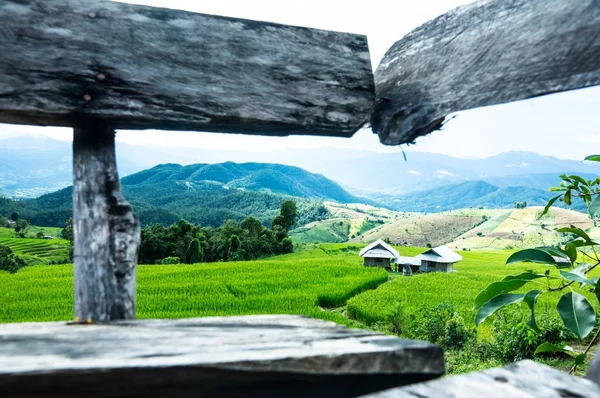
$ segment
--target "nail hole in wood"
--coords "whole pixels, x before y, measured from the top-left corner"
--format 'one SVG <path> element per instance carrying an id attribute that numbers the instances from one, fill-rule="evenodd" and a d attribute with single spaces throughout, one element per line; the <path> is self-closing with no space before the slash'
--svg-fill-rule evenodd
<path id="1" fill-rule="evenodd" d="M 494 380 L 501 383 L 506 383 L 509 381 L 506 378 L 502 377 L 495 377 Z"/>

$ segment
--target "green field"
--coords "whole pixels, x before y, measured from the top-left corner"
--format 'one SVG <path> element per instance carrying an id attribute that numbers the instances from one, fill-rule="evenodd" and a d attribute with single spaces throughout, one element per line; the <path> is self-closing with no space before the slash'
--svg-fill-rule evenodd
<path id="1" fill-rule="evenodd" d="M 347 299 L 365 290 L 374 288 L 388 280 L 388 274 L 380 269 L 367 269 L 360 266 L 360 260 L 354 252 L 346 252 L 344 247 L 328 244 L 327 251 L 315 249 L 261 261 L 201 264 L 191 265 L 141 265 L 138 270 L 138 318 L 177 318 L 216 315 L 267 314 L 299 314 L 349 323 L 343 315 L 321 308 L 343 306 Z M 0 271 L 0 300 L 3 304 L 0 308 L 0 322 L 13 322 L 67 320 L 72 318 L 72 266 L 67 265 L 25 267 L 15 274 Z"/>
<path id="2" fill-rule="evenodd" d="M 63 263 L 68 262 L 69 248 L 70 244 L 69 241 L 57 238 L 60 232 L 60 228 L 49 228 L 29 227 L 26 238 L 18 238 L 12 229 L 6 228 L 0 228 L 0 244 L 10 247 L 14 253 L 23 258 L 27 264 L 40 264 Z M 34 236 L 41 231 L 48 237 L 52 237 L 52 239 L 38 239 Z"/>
<path id="3" fill-rule="evenodd" d="M 379 269 L 361 267 L 362 260 L 357 254 L 363 244 L 318 244 L 304 247 L 302 251 L 258 261 L 196 264 L 192 265 L 141 265 L 137 270 L 137 318 L 177 318 L 207 316 L 255 314 L 299 314 L 333 321 L 352 326 L 370 328 L 388 333 L 397 333 L 390 326 L 395 312 L 400 307 L 405 314 L 417 315 L 442 303 L 450 303 L 462 318 L 468 330 L 474 330 L 473 299 L 490 283 L 501 280 L 505 275 L 515 275 L 526 270 L 545 271 L 547 266 L 527 264 L 507 266 L 503 264 L 511 252 L 503 250 L 460 252 L 464 259 L 454 266 L 457 272 L 424 274 L 407 277 Z M 73 306 L 72 265 L 38 265 L 23 268 L 13 275 L 0 270 L 0 322 L 23 322 L 71 320 Z M 470 348 L 466 351 L 446 350 L 449 372 L 458 373 L 502 364 L 501 358 L 478 360 L 476 349 Z M 542 296 L 536 309 L 536 318 L 552 316 L 556 319 L 555 307 L 557 297 Z M 476 341 L 494 342 L 493 316 L 477 329 Z M 413 256 L 425 249 L 412 247 L 398 247 L 402 256 Z M 562 359 L 546 359 L 547 363 L 563 368 L 570 366 L 570 361 Z M 590 292 L 583 292 L 595 306 L 597 301 Z"/>

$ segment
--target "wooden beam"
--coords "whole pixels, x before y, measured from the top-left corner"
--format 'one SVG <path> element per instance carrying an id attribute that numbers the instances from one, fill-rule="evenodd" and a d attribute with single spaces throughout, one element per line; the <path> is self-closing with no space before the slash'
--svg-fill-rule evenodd
<path id="1" fill-rule="evenodd" d="M 86 127 L 90 121 L 99 120 L 115 129 L 150 129 L 187 130 L 276 135 L 302 134 L 350 136 L 368 121 L 374 102 L 374 85 L 367 40 L 364 36 L 121 3 L 95 0 L 0 0 L 0 38 L 2 49 L 0 60 L 0 123 Z"/>
<path id="2" fill-rule="evenodd" d="M 210 397 L 349 397 L 438 377 L 445 371 L 442 348 L 428 343 L 408 340 L 356 329 L 350 329 L 333 323 L 296 316 L 273 315 L 266 316 L 228 317 L 170 320 L 126 321 L 102 325 L 70 325 L 55 323 L 0 325 L 0 396 L 7 397 Z"/>
<path id="3" fill-rule="evenodd" d="M 532 361 L 527 360 L 508 365 L 502 368 L 495 368 L 446 378 L 389 390 L 365 396 L 371 398 L 481 398 L 529 398 L 538 397 L 559 398 L 563 397 L 596 398 L 600 396 L 600 387 L 589 380 L 572 376 L 566 373 Z"/>
<path id="4" fill-rule="evenodd" d="M 101 125 L 85 128 L 74 129 L 73 152 L 73 167 L 74 173 L 73 196 L 74 258 L 74 316 L 76 322 L 98 322 L 116 320 L 131 319 L 135 318 L 135 294 L 137 257 L 140 240 L 140 223 L 121 193 L 115 157 L 115 132 L 111 128 Z"/>
<path id="5" fill-rule="evenodd" d="M 447 115 L 458 111 L 508 102 L 600 84 L 600 2 L 596 0 L 483 0 L 456 9 L 425 24 L 394 44 L 384 57 L 375 73 L 377 104 L 371 119 L 372 130 L 378 134 L 382 143 L 392 145 L 412 142 L 418 137 L 439 129 Z"/>

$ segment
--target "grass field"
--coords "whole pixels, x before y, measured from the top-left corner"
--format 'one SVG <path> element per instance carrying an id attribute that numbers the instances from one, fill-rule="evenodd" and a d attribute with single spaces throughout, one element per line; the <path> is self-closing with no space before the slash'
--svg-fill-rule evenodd
<path id="1" fill-rule="evenodd" d="M 261 261 L 183 265 L 143 265 L 138 268 L 138 318 L 177 318 L 216 315 L 267 314 L 299 314 L 346 323 L 350 322 L 343 315 L 319 308 L 345 305 L 346 300 L 367 289 L 372 289 L 388 280 L 388 274 L 380 269 L 367 269 L 360 266 L 361 262 L 354 252 L 338 245 L 327 245 L 327 252 L 317 248 L 311 250 Z M 68 320 L 72 318 L 72 265 L 67 265 L 25 267 L 15 274 L 0 271 L 0 303 L 0 322 L 14 322 Z"/>
<path id="2" fill-rule="evenodd" d="M 460 252 L 464 259 L 455 265 L 456 273 L 437 273 L 421 274 L 405 277 L 399 274 L 388 283 L 373 291 L 366 292 L 349 300 L 347 305 L 348 316 L 368 325 L 386 321 L 399 305 L 409 313 L 417 311 L 424 307 L 431 307 L 443 302 L 452 303 L 468 325 L 474 326 L 475 311 L 472 310 L 474 298 L 491 283 L 498 281 L 508 275 L 515 275 L 528 270 L 541 273 L 551 268 L 551 276 L 556 274 L 555 268 L 543 265 L 528 263 L 512 265 L 505 265 L 506 260 L 512 252 L 504 250 L 495 250 L 491 251 Z M 556 315 L 555 306 L 562 292 L 551 296 L 545 294 L 541 296 L 536 308 L 538 316 L 544 313 Z M 412 248 L 400 248 L 401 255 L 411 256 L 420 253 L 424 249 Z M 540 285 L 528 284 L 523 292 L 535 289 L 543 290 L 548 287 L 543 279 Z M 594 306 L 598 303 L 593 293 L 574 288 L 585 295 Z M 490 322 L 486 322 L 479 327 L 484 335 L 489 332 Z M 600 272 L 596 272 L 591 276 L 600 276 Z"/>
<path id="3" fill-rule="evenodd" d="M 58 239 L 59 228 L 48 228 L 30 227 L 26 238 L 21 238 L 15 237 L 14 230 L 7 228 L 0 228 L 0 244 L 8 246 L 12 249 L 14 253 L 21 257 L 29 264 L 39 264 L 62 263 L 68 261 L 70 243 L 66 240 Z M 38 239 L 34 236 L 41 231 L 48 236 L 52 236 L 54 239 Z"/>

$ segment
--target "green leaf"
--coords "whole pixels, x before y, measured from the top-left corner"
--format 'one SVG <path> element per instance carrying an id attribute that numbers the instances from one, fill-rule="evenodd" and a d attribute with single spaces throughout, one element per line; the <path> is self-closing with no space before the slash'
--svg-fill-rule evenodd
<path id="1" fill-rule="evenodd" d="M 600 303 L 600 284 L 597 283 L 595 288 L 594 291 L 594 292 L 599 303 Z"/>
<path id="2" fill-rule="evenodd" d="M 575 352 L 574 351 L 570 346 L 564 345 L 557 345 L 546 342 L 538 346 L 533 355 L 537 355 L 541 353 L 558 353 L 556 352 L 565 353 L 571 355 Z"/>
<path id="3" fill-rule="evenodd" d="M 563 252 L 568 256 L 571 262 L 575 262 L 577 259 L 578 254 L 576 246 L 571 243 L 567 243 L 564 248 Z"/>
<path id="4" fill-rule="evenodd" d="M 570 206 L 572 204 L 571 199 L 571 191 L 570 189 L 566 191 L 564 195 L 564 203 Z"/>
<path id="5" fill-rule="evenodd" d="M 583 295 L 575 292 L 570 292 L 561 297 L 557 305 L 557 309 L 566 327 L 579 337 L 581 339 L 585 338 L 593 329 L 596 324 L 596 315 L 594 309 Z"/>
<path id="6" fill-rule="evenodd" d="M 553 256 L 549 254 L 545 251 L 536 249 L 526 249 L 517 252 L 513 254 L 507 259 L 506 264 L 511 264 L 521 262 L 530 262 L 556 265 L 556 261 Z"/>
<path id="7" fill-rule="evenodd" d="M 475 320 L 476 326 L 479 326 L 486 319 L 491 315 L 501 308 L 507 305 L 521 302 L 525 295 L 523 294 L 501 294 L 496 296 L 486 303 L 481 307 L 476 315 Z"/>
<path id="8" fill-rule="evenodd" d="M 568 177 L 572 180 L 574 180 L 584 185 L 587 185 L 586 179 L 585 181 L 582 177 L 575 175 L 571 175 Z"/>
<path id="9" fill-rule="evenodd" d="M 578 366 L 584 363 L 585 359 L 586 359 L 587 355 L 586 353 L 584 353 L 577 355 L 577 357 L 575 359 L 575 366 Z"/>
<path id="10" fill-rule="evenodd" d="M 583 160 L 586 161 L 593 161 L 600 162 L 600 155 L 589 155 Z"/>
<path id="11" fill-rule="evenodd" d="M 565 227 L 557 229 L 557 232 L 564 233 L 571 233 L 577 235 L 582 238 L 587 242 L 591 242 L 591 238 L 590 237 L 586 232 L 579 228 L 572 226 L 568 227 Z"/>
<path id="12" fill-rule="evenodd" d="M 532 290 L 525 294 L 523 301 L 527 304 L 530 309 L 531 313 L 531 317 L 527 324 L 530 328 L 536 331 L 539 331 L 535 318 L 535 305 L 539 296 L 542 292 L 538 290 Z"/>
<path id="13" fill-rule="evenodd" d="M 564 279 L 588 285 L 595 287 L 596 285 L 595 281 L 589 279 L 576 273 L 572 272 L 568 272 L 560 270 L 560 274 Z"/>
<path id="14" fill-rule="evenodd" d="M 600 195 L 598 196 L 596 196 L 589 206 L 588 210 L 591 217 L 594 217 L 600 210 Z"/>
<path id="15" fill-rule="evenodd" d="M 546 206 L 545 206 L 543 211 L 537 218 L 537 219 L 541 219 L 543 216 L 547 214 L 550 208 L 561 196 L 562 195 L 559 195 L 555 197 L 551 199 L 550 199 Z M 561 188 L 560 190 L 562 190 Z"/>
<path id="16" fill-rule="evenodd" d="M 485 304 L 498 295 L 510 292 L 520 288 L 530 281 L 537 279 L 546 277 L 545 275 L 528 272 L 525 272 L 518 275 L 505 277 L 502 281 L 495 282 L 486 287 L 486 289 L 479 293 L 475 299 L 473 309 L 476 310 L 480 308 Z"/>

